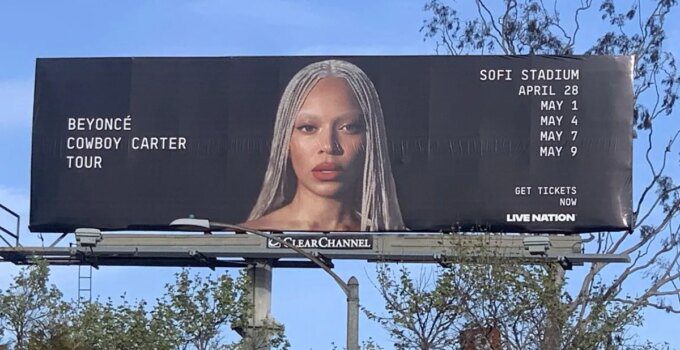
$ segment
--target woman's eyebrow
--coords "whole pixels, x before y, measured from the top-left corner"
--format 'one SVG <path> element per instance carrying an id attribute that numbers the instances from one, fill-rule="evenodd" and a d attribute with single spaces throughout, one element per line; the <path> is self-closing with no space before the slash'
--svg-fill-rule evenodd
<path id="1" fill-rule="evenodd" d="M 363 114 L 361 110 L 352 110 L 340 114 L 335 116 L 336 119 L 353 119 L 357 118 L 363 120 L 362 115 L 363 117 Z"/>
<path id="2" fill-rule="evenodd" d="M 363 114 L 361 110 L 348 110 L 336 115 L 331 118 L 336 119 L 352 119 L 357 118 L 362 119 Z M 296 118 L 295 122 L 306 121 L 315 121 L 323 118 L 318 115 L 306 112 L 299 112 Z"/>
<path id="3" fill-rule="evenodd" d="M 318 119 L 319 117 L 318 115 L 305 112 L 299 112 L 296 118 L 296 121 L 301 118 L 312 119 Z"/>

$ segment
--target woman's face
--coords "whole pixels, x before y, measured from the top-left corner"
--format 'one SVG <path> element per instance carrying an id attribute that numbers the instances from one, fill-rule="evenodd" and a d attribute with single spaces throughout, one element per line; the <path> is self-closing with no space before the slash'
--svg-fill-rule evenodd
<path id="1" fill-rule="evenodd" d="M 290 145 L 290 159 L 299 185 L 319 196 L 337 198 L 347 196 L 353 193 L 363 173 L 365 134 L 365 126 L 361 109 L 352 90 L 345 79 L 333 77 L 321 79 L 308 94 L 294 122 Z"/>

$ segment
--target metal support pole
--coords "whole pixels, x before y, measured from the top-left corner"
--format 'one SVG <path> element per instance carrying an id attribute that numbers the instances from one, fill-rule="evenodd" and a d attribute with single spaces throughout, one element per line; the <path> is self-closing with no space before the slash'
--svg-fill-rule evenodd
<path id="1" fill-rule="evenodd" d="M 223 228 L 240 230 L 275 241 L 286 247 L 295 251 L 315 263 L 333 278 L 347 296 L 348 308 L 347 350 L 359 350 L 358 341 L 358 302 L 359 298 L 358 291 L 358 280 L 354 277 L 350 278 L 350 282 L 354 281 L 354 294 L 352 294 L 351 286 L 347 284 L 323 261 L 316 256 L 287 242 L 279 237 L 257 230 L 247 228 L 240 226 L 228 224 L 212 222 L 208 226 L 215 226 Z M 271 291 L 271 265 L 269 265 L 270 283 L 269 291 Z"/>
<path id="2" fill-rule="evenodd" d="M 347 350 L 359 350 L 359 337 L 358 333 L 359 329 L 359 284 L 357 279 L 353 276 L 347 282 L 349 292 L 347 298 Z"/>
<path id="3" fill-rule="evenodd" d="M 250 260 L 247 269 L 247 274 L 250 281 L 250 299 L 252 306 L 251 310 L 252 314 L 250 319 L 245 327 L 240 333 L 246 339 L 246 347 L 261 350 L 267 350 L 271 348 L 269 342 L 274 330 L 279 326 L 271 316 L 272 266 L 271 261 L 265 260 Z"/>
<path id="4" fill-rule="evenodd" d="M 270 263 L 266 261 L 255 261 L 248 265 L 247 273 L 251 283 L 251 292 L 252 314 L 251 323 L 248 327 L 261 327 L 266 326 L 271 319 L 271 300 L 272 278 L 272 267 Z"/>

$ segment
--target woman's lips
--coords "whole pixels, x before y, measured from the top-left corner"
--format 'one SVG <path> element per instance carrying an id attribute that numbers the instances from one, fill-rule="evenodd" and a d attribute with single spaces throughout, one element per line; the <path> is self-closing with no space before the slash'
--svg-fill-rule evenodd
<path id="1" fill-rule="evenodd" d="M 338 165 L 334 163 L 330 162 L 325 162 L 319 164 L 312 169 L 312 173 L 314 177 L 318 180 L 323 181 L 332 181 L 337 179 L 340 175 L 343 169 Z"/>

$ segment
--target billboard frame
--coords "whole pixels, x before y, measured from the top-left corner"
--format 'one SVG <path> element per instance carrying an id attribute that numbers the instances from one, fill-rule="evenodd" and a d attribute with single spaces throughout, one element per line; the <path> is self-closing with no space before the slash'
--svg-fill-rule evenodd
<path id="1" fill-rule="evenodd" d="M 20 265 L 31 265 L 34 258 L 42 258 L 54 265 L 131 266 L 202 267 L 214 268 L 223 267 L 246 267 L 249 259 L 272 260 L 274 268 L 296 268 L 315 267 L 316 265 L 300 259 L 300 255 L 291 249 L 280 248 L 276 249 L 268 248 L 267 239 L 249 234 L 219 233 L 204 234 L 198 233 L 110 233 L 90 229 L 76 233 L 76 243 L 73 247 L 58 244 L 71 233 L 62 233 L 49 246 L 35 247 L 12 246 L 0 248 L 1 261 L 10 262 Z M 373 237 L 373 249 L 307 249 L 312 253 L 324 260 L 332 267 L 332 260 L 363 260 L 371 262 L 433 263 L 443 265 L 451 264 L 472 256 L 456 254 L 455 248 L 462 246 L 484 246 L 490 249 L 479 258 L 491 255 L 523 263 L 542 263 L 557 262 L 566 267 L 598 262 L 630 262 L 628 254 L 588 254 L 583 252 L 584 241 L 580 235 L 492 234 L 449 234 L 445 233 L 419 234 L 361 234 Z M 328 237 L 347 233 L 329 234 L 319 233 Z"/>

